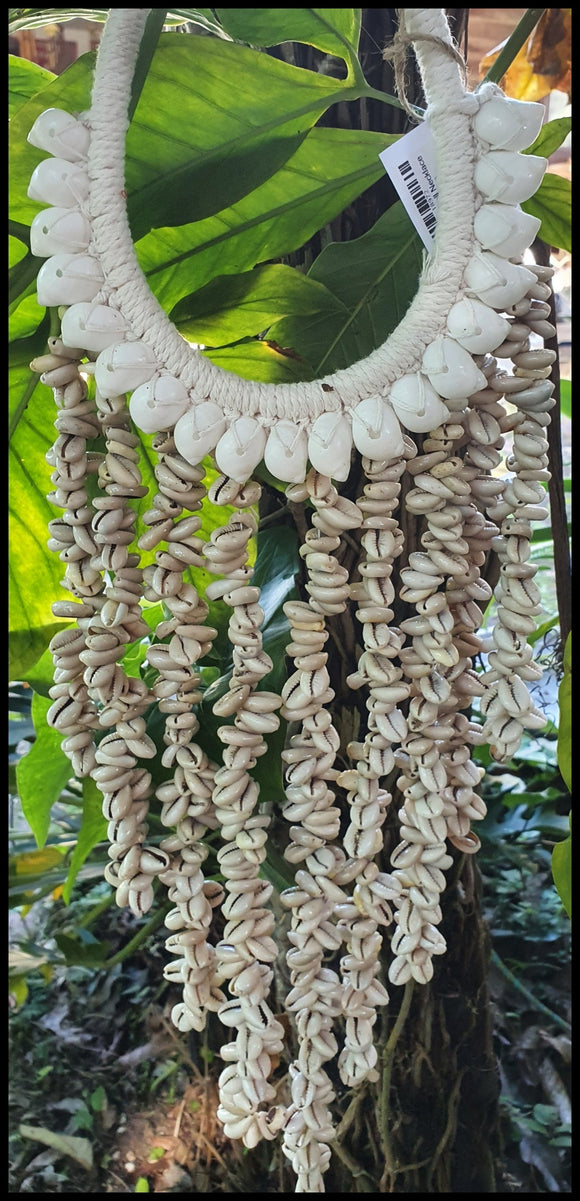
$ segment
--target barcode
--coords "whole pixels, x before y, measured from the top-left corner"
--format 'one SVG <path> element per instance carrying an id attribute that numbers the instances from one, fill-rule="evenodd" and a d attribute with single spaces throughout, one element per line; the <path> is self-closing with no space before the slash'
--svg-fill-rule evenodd
<path id="1" fill-rule="evenodd" d="M 406 186 L 413 201 L 422 218 L 427 230 L 434 235 L 436 227 L 436 216 L 432 211 L 429 203 L 408 161 L 406 161 L 398 165 L 399 172 L 403 176 Z"/>

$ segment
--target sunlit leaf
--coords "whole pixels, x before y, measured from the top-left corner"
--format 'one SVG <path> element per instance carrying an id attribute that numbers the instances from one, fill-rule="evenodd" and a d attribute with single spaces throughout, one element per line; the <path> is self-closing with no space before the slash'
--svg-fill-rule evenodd
<path id="1" fill-rule="evenodd" d="M 67 782 L 73 774 L 70 762 L 61 749 L 62 734 L 47 724 L 46 717 L 52 703 L 51 699 L 34 694 L 32 702 L 32 715 L 36 732 L 36 739 L 28 752 L 17 764 L 17 782 L 23 813 L 39 847 L 43 847 L 49 831 L 51 808 L 58 800 Z"/>
<path id="2" fill-rule="evenodd" d="M 309 365 L 291 351 L 287 354 L 279 347 L 266 341 L 241 343 L 235 346 L 203 352 L 217 366 L 243 377 L 259 382 L 293 382 L 309 378 L 311 374 Z"/>
<path id="3" fill-rule="evenodd" d="M 63 891 L 63 899 L 68 904 L 71 898 L 72 889 L 81 867 L 91 852 L 98 844 L 106 839 L 107 833 L 107 822 L 102 813 L 103 795 L 91 778 L 83 779 L 83 803 L 82 822 L 77 841 L 71 857 L 69 870 Z"/>
<path id="4" fill-rule="evenodd" d="M 553 879 L 564 908 L 571 919 L 572 904 L 571 900 L 572 880 L 572 855 L 571 832 L 568 837 L 555 845 L 553 849 L 551 862 Z"/>
<path id="5" fill-rule="evenodd" d="M 534 143 L 522 152 L 548 158 L 563 144 L 571 129 L 571 117 L 560 117 L 545 123 Z"/>
<path id="6" fill-rule="evenodd" d="M 538 235 L 547 245 L 564 250 L 571 251 L 571 223 L 572 219 L 571 202 L 571 180 L 547 171 L 540 185 L 533 197 L 521 204 L 522 209 L 540 219 L 542 223 Z"/>
<path id="7" fill-rule="evenodd" d="M 16 55 L 9 54 L 8 60 L 9 70 L 9 117 L 11 118 L 20 107 L 56 76 L 53 73 L 37 64 Z"/>
<path id="8" fill-rule="evenodd" d="M 225 9 L 221 8 L 214 10 L 221 24 L 232 37 L 258 47 L 271 47 L 287 40 L 309 44 L 327 53 L 344 59 L 348 62 L 357 49 L 360 33 L 361 9 L 287 9 L 283 8 Z"/>

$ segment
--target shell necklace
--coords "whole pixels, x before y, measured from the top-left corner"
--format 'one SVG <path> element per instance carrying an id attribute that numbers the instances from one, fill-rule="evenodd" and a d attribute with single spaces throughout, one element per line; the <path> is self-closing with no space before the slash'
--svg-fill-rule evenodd
<path id="1" fill-rule="evenodd" d="M 51 155 L 35 168 L 28 195 L 46 206 L 32 222 L 31 250 L 46 260 L 38 274 L 39 303 L 65 307 L 60 335 L 34 366 L 54 392 L 57 409 L 52 501 L 63 513 L 50 523 L 50 546 L 64 563 L 69 599 L 52 607 L 68 624 L 50 643 L 56 671 L 48 722 L 59 730 L 76 776 L 92 776 L 102 793 L 109 838 L 107 877 L 119 902 L 141 917 L 152 905 L 156 878 L 169 889 L 167 977 L 182 989 L 171 1015 L 179 1030 L 202 1030 L 211 1011 L 233 1035 L 223 1046 L 219 1114 L 226 1134 L 250 1147 L 280 1134 L 300 1192 L 322 1192 L 333 1140 L 332 1083 L 325 1066 L 338 1052 L 338 1072 L 346 1087 L 379 1079 L 372 1027 L 389 994 L 381 978 L 384 930 L 391 928 L 388 978 L 393 986 L 433 978 L 433 956 L 444 953 L 440 900 L 453 849 L 470 854 L 480 845 L 471 825 L 486 814 L 470 747 L 484 740 L 499 761 L 515 753 L 524 730 L 544 726 L 527 687 L 540 676 L 527 641 L 541 607 L 529 557 L 533 520 L 543 520 L 553 352 L 530 345 L 556 332 L 547 320 L 550 269 L 521 265 L 540 224 L 519 207 L 538 188 L 547 160 L 521 153 L 539 133 L 544 107 L 510 100 L 493 84 L 469 94 L 462 81 L 443 9 L 401 10 L 423 79 L 440 180 L 436 239 L 412 303 L 396 331 L 366 359 L 314 382 L 268 385 L 249 382 L 214 366 L 182 339 L 149 290 L 131 241 L 124 196 L 124 138 L 133 67 L 149 10 L 112 9 L 99 51 L 90 112 L 79 117 L 52 108 L 37 118 L 28 140 Z M 262 646 L 263 611 L 249 558 L 261 486 L 251 476 L 262 460 L 293 501 L 309 501 L 313 519 L 300 549 L 307 571 L 306 600 L 287 602 L 289 675 L 280 695 L 267 687 L 273 663 Z M 290 917 L 286 953 L 293 1041 L 285 1096 L 270 1079 L 286 1033 L 267 1002 L 277 955 L 271 885 L 263 874 L 271 818 L 251 773 L 282 717 L 292 725 L 284 752 L 286 861 L 295 867 L 295 883 L 279 896 Z M 362 648 L 348 685 L 366 691 L 367 729 L 345 749 L 352 767 L 334 767 L 341 740 L 332 722 L 326 619 L 354 605 Z M 212 762 L 198 742 L 201 662 L 218 634 L 206 621 L 211 600 L 228 605 L 233 668 L 227 693 L 213 707 L 220 718 L 221 763 Z M 392 567 L 406 547 L 398 516 L 403 475 L 411 478 L 404 505 L 421 523 L 421 549 L 407 556 L 400 596 L 414 614 L 394 627 Z M 472 660 L 484 647 L 477 632 L 492 591 L 479 572 L 492 546 L 501 559 L 496 618 L 485 672 L 475 673 Z M 392 799 L 384 781 L 395 770 L 404 801 L 390 873 L 378 869 L 385 818 Z M 134 502 L 148 495 L 140 476 L 136 429 L 154 436 L 156 485 L 137 541 Z M 165 782 L 155 788 L 145 762 L 157 755 L 145 715 L 162 712 Z M 122 661 L 128 647 L 148 635 L 152 685 L 127 673 Z M 340 563 L 342 537 L 360 529 L 362 553 L 356 582 Z M 355 503 L 340 494 L 358 450 L 367 482 Z M 154 795 L 168 833 L 159 846 L 147 844 L 149 806 Z M 208 538 L 202 534 L 205 497 L 229 511 Z M 208 831 L 217 840 L 220 881 L 204 878 Z M 164 617 L 151 637 L 141 600 L 164 603 Z M 217 576 L 202 595 L 183 573 L 198 567 Z M 207 489 L 204 460 L 209 454 L 220 474 Z M 211 939 L 215 908 L 224 919 L 222 939 Z M 139 551 L 155 552 L 153 564 L 142 567 Z M 500 369 L 497 359 L 514 361 L 513 373 Z M 477 697 L 483 722 L 469 716 Z M 96 438 L 106 441 L 104 454 L 90 448 Z M 411 434 L 424 434 L 420 453 Z"/>

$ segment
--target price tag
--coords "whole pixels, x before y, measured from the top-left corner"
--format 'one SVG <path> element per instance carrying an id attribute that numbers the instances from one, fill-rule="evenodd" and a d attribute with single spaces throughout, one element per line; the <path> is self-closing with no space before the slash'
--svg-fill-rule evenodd
<path id="1" fill-rule="evenodd" d="M 436 177 L 436 148 L 430 128 L 426 122 L 422 122 L 382 152 L 379 157 L 412 221 L 428 251 L 432 250 L 435 238 L 438 195 Z"/>

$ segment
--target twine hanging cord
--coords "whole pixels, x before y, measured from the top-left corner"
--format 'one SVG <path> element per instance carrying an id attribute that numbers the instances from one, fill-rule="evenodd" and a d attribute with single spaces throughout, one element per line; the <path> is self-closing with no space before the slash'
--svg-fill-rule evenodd
<path id="1" fill-rule="evenodd" d="M 397 9 L 398 23 L 397 31 L 390 45 L 384 48 L 382 54 L 384 60 L 392 64 L 394 75 L 396 93 L 405 112 L 417 124 L 425 118 L 409 102 L 407 98 L 408 83 L 407 76 L 408 50 L 414 43 L 419 41 L 435 44 L 457 63 L 461 71 L 464 87 L 467 82 L 467 67 L 464 57 L 456 46 L 435 35 L 426 33 L 411 35 L 406 32 L 404 14 L 405 10 Z"/>

